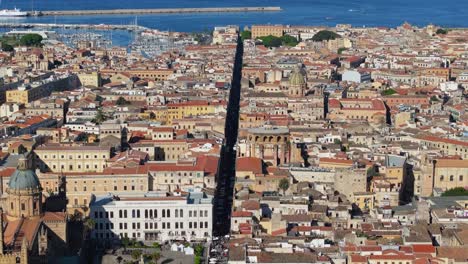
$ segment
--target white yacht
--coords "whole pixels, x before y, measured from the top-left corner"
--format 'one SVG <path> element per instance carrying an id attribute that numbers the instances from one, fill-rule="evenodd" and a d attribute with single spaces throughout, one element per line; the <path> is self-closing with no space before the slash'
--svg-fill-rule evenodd
<path id="1" fill-rule="evenodd" d="M 20 9 L 15 8 L 13 9 L 6 9 L 0 10 L 0 17 L 19 17 L 28 16 L 28 13 L 20 10 Z"/>

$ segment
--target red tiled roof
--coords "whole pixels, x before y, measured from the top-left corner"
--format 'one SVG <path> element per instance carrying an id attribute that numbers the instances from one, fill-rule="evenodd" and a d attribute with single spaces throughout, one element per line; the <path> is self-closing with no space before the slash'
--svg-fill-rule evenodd
<path id="1" fill-rule="evenodd" d="M 232 213 L 232 217 L 252 217 L 252 213 L 251 212 L 243 211 L 235 211 L 233 212 Z"/>
<path id="2" fill-rule="evenodd" d="M 366 256 L 362 256 L 357 254 L 352 254 L 351 256 L 350 254 L 351 262 L 354 263 L 367 263 L 367 258 Z"/>
<path id="3" fill-rule="evenodd" d="M 438 137 L 434 136 L 426 135 L 425 136 L 421 136 L 420 139 L 427 141 L 441 142 L 444 143 L 459 145 L 468 147 L 468 142 L 458 140 L 443 138 Z"/>
<path id="4" fill-rule="evenodd" d="M 287 233 L 287 229 L 286 228 L 282 228 L 282 229 L 275 230 L 271 232 L 272 237 L 273 236 L 276 236 L 283 235 Z"/>
<path id="5" fill-rule="evenodd" d="M 436 248 L 432 245 L 417 244 L 413 244 L 412 246 L 414 254 L 415 253 L 436 253 Z"/>
<path id="6" fill-rule="evenodd" d="M 256 174 L 260 174 L 263 172 L 262 165 L 262 161 L 260 158 L 252 157 L 241 157 L 243 158 L 238 158 L 236 162 L 236 171 L 250 171 Z"/>

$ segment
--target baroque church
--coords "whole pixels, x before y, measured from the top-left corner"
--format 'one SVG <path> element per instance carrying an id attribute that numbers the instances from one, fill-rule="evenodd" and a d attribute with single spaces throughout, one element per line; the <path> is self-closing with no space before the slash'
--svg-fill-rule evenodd
<path id="1" fill-rule="evenodd" d="M 5 193 L 1 196 L 0 221 L 1 226 L 0 231 L 0 264 L 21 263 L 19 264 L 36 263 L 48 263 L 48 259 L 54 256 L 62 255 L 67 249 L 67 215 L 63 212 L 47 212 L 44 210 L 45 206 L 45 200 L 42 194 L 42 188 L 38 177 L 34 171 L 31 156 L 23 153 L 19 159 L 17 168 L 10 178 Z"/>
<path id="2" fill-rule="evenodd" d="M 302 67 L 298 65 L 294 69 L 290 74 L 288 79 L 287 80 L 282 82 L 282 88 L 286 93 L 288 97 L 293 98 L 302 98 L 305 96 L 307 89 L 306 79 L 302 71 Z"/>

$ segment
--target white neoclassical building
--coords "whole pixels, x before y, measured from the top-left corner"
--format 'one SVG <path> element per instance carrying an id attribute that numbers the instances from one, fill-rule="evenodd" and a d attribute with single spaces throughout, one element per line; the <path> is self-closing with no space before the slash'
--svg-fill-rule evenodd
<path id="1" fill-rule="evenodd" d="M 90 205 L 90 216 L 95 222 L 95 226 L 92 235 L 95 239 L 111 242 L 126 237 L 140 241 L 147 242 L 162 242 L 170 240 L 186 240 L 190 241 L 199 240 L 205 240 L 212 236 L 212 198 L 207 198 L 205 194 L 201 192 L 193 192 L 186 196 L 163 196 L 155 194 L 142 194 L 138 196 L 118 197 L 110 195 L 93 199 Z"/>

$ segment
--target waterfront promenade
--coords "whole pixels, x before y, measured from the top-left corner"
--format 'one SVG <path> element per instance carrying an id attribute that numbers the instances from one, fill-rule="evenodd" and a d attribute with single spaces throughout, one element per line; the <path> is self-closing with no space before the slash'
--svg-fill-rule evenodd
<path id="1" fill-rule="evenodd" d="M 179 13 L 197 13 L 230 12 L 271 12 L 282 11 L 281 7 L 276 7 L 227 7 L 205 8 L 174 8 L 152 9 L 122 9 L 100 10 L 69 10 L 47 11 L 41 11 L 37 13 L 30 13 L 30 15 L 49 16 L 69 16 L 92 15 L 121 15 L 156 14 Z"/>

